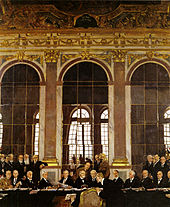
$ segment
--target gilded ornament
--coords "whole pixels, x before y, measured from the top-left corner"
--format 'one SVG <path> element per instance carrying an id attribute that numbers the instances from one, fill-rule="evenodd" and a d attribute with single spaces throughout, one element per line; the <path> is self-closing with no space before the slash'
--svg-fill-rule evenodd
<path id="1" fill-rule="evenodd" d="M 60 53 L 58 50 L 45 50 L 44 52 L 45 62 L 49 63 L 53 63 L 51 62 L 56 63 L 59 57 Z"/>
<path id="2" fill-rule="evenodd" d="M 113 55 L 114 62 L 125 62 L 125 60 L 127 52 L 126 50 L 113 50 L 112 53 L 112 57 Z"/>
<path id="3" fill-rule="evenodd" d="M 2 57 L 5 61 L 7 60 L 11 60 L 16 59 L 20 62 L 24 61 L 22 60 L 38 61 L 36 60 L 40 59 L 40 64 L 44 63 L 43 62 L 43 57 L 40 55 L 29 55 L 24 53 L 26 52 L 21 50 L 15 52 L 17 53 L 14 55 L 10 55 L 2 56 Z"/>

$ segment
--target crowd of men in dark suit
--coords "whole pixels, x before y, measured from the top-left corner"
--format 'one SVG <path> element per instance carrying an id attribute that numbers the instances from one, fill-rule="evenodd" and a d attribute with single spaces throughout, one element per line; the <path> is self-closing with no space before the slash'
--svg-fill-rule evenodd
<path id="1" fill-rule="evenodd" d="M 38 156 L 36 155 L 35 155 L 31 157 L 27 154 L 23 155 L 19 155 L 17 161 L 14 161 L 14 156 L 13 154 L 9 154 L 9 155 L 5 157 L 5 155 L 1 153 L 0 166 L 0 188 L 7 189 L 7 188 L 16 187 L 33 188 L 33 189 L 37 188 L 38 184 L 40 180 L 40 170 L 45 166 L 47 166 L 47 163 L 38 160 Z"/>
<path id="2" fill-rule="evenodd" d="M 144 163 L 142 173 L 142 178 L 140 179 L 132 169 L 129 173 L 129 178 L 125 182 L 120 178 L 118 169 L 113 171 L 114 178 L 113 180 L 109 179 L 110 171 L 108 167 L 109 166 L 105 156 L 95 157 L 94 165 L 89 159 L 84 165 L 78 166 L 74 172 L 68 169 L 63 170 L 62 177 L 57 186 L 53 186 L 48 179 L 48 172 L 44 171 L 42 173 L 42 179 L 40 179 L 40 170 L 48 164 L 38 160 L 38 156 L 34 155 L 31 160 L 28 155 L 19 155 L 17 163 L 13 161 L 13 156 L 11 153 L 6 161 L 3 155 L 1 155 L 0 168 L 0 188 L 4 189 L 11 188 L 20 188 L 18 187 L 27 188 L 38 189 L 51 188 L 57 188 L 61 187 L 66 188 L 76 188 L 80 189 L 85 187 L 90 188 L 92 187 L 96 189 L 97 192 L 100 197 L 106 200 L 106 206 L 109 207 L 115 206 L 119 207 L 123 206 L 123 193 L 122 189 L 126 189 L 141 188 L 145 189 L 158 188 L 170 188 L 170 170 L 169 161 L 163 155 L 160 159 L 158 155 L 153 156 L 149 155 L 148 154 L 146 163 Z M 77 194 L 77 197 L 72 200 L 72 206 L 78 206 L 80 197 L 80 194 Z"/>

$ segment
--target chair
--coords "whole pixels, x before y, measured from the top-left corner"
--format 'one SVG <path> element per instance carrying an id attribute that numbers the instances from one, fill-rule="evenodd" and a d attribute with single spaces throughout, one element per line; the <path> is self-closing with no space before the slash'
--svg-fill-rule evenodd
<path id="1" fill-rule="evenodd" d="M 103 201 L 98 195 L 95 189 L 88 189 L 90 190 L 83 191 L 80 196 L 80 202 L 79 207 L 103 207 Z"/>

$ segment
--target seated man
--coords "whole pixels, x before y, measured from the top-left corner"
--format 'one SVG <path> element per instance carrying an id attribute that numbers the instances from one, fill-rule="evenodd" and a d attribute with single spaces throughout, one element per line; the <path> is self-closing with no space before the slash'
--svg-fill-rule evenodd
<path id="1" fill-rule="evenodd" d="M 76 179 L 74 187 L 77 188 L 82 188 L 84 185 L 84 187 L 88 187 L 88 183 L 86 179 L 85 178 L 85 171 L 83 170 L 82 169 L 79 173 L 79 177 Z"/>
<path id="2" fill-rule="evenodd" d="M 87 180 L 90 178 L 91 164 L 89 161 L 87 161 L 84 166 L 85 167 L 81 167 L 78 169 L 77 170 L 76 174 L 79 175 L 79 172 L 82 170 L 86 171 L 85 172 L 85 176 Z"/>
<path id="3" fill-rule="evenodd" d="M 135 177 L 135 173 L 132 169 L 129 173 L 129 178 L 125 181 L 124 188 L 136 188 L 140 187 L 140 181 Z"/>
<path id="4" fill-rule="evenodd" d="M 166 187 L 169 188 L 170 188 L 170 169 L 167 174 L 167 178 L 168 176 L 166 183 Z"/>
<path id="5" fill-rule="evenodd" d="M 153 184 L 152 178 L 151 180 L 148 176 L 148 174 L 149 174 L 147 170 L 143 170 L 142 173 L 141 187 L 144 187 L 145 189 L 149 189 L 153 188 L 154 185 Z"/>
<path id="6" fill-rule="evenodd" d="M 157 174 L 157 179 L 154 183 L 155 187 L 158 188 L 162 188 L 166 187 L 166 181 L 164 177 L 163 179 L 163 172 L 162 171 L 158 171 Z"/>
<path id="7" fill-rule="evenodd" d="M 23 182 L 22 187 L 25 188 L 29 188 L 36 189 L 36 187 L 35 183 L 34 183 L 32 178 L 33 176 L 33 175 L 32 171 L 28 171 L 27 173 L 27 177 Z"/>
<path id="8" fill-rule="evenodd" d="M 12 171 L 8 170 L 6 172 L 6 177 L 2 178 L 0 181 L 0 188 L 2 189 L 6 189 L 13 188 L 12 183 L 11 176 L 11 172 Z"/>
<path id="9" fill-rule="evenodd" d="M 96 170 L 91 170 L 90 172 L 90 176 L 88 180 L 87 180 L 89 188 L 90 187 L 97 187 L 98 185 L 96 178 L 97 174 Z"/>
<path id="10" fill-rule="evenodd" d="M 58 181 L 61 183 L 69 186 L 73 186 L 74 184 L 72 179 L 70 175 L 69 176 L 69 171 L 68 170 L 64 170 L 63 172 L 63 176 L 61 180 Z"/>
<path id="11" fill-rule="evenodd" d="M 124 200 L 123 193 L 119 187 L 111 180 L 107 178 L 104 178 L 104 177 L 102 173 L 98 173 L 96 178 L 98 183 L 101 183 L 103 190 L 100 188 L 96 188 L 96 190 L 99 196 L 102 198 L 106 200 L 106 206 L 109 207 L 122 207 L 124 203 Z"/>
<path id="12" fill-rule="evenodd" d="M 12 183 L 13 187 L 16 188 L 17 188 L 22 185 L 21 179 L 17 176 L 19 176 L 18 170 L 14 170 L 13 172 Z"/>
<path id="13" fill-rule="evenodd" d="M 124 186 L 124 182 L 123 181 L 119 176 L 119 171 L 118 170 L 114 170 L 113 173 L 114 177 L 113 181 L 118 187 L 123 188 Z"/>
<path id="14" fill-rule="evenodd" d="M 45 170 L 42 174 L 42 178 L 39 183 L 38 188 L 40 189 L 44 189 L 48 187 L 52 187 L 53 186 L 48 180 L 48 172 L 45 172 Z"/>

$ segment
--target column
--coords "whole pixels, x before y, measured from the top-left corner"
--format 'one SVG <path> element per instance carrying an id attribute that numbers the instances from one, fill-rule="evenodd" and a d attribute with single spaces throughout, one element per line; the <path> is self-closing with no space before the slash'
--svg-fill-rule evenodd
<path id="1" fill-rule="evenodd" d="M 44 149 L 44 161 L 46 161 L 52 165 L 53 167 L 56 162 L 56 114 L 57 110 L 56 109 L 56 83 L 57 67 L 57 63 L 58 55 L 57 51 L 53 50 L 47 50 L 45 51 L 46 71 L 46 86 L 45 111 L 45 130 Z"/>
<path id="2" fill-rule="evenodd" d="M 113 52 L 114 66 L 114 156 L 113 165 L 120 166 L 125 166 L 129 165 L 128 161 L 126 157 L 126 122 L 125 93 L 125 62 L 126 52 L 121 50 L 116 50 Z"/>

